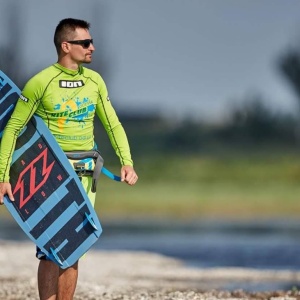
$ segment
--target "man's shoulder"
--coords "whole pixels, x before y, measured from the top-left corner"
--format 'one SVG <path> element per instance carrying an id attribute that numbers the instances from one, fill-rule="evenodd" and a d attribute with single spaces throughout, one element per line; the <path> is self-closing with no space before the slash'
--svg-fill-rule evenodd
<path id="1" fill-rule="evenodd" d="M 90 69 L 86 67 L 82 67 L 84 76 L 86 77 L 90 77 L 92 79 L 97 80 L 95 81 L 102 80 L 103 80 L 101 76 L 97 71 Z"/>
<path id="2" fill-rule="evenodd" d="M 59 73 L 62 72 L 53 65 L 50 65 L 39 72 L 32 77 L 31 78 L 29 81 L 36 81 L 40 82 L 45 81 L 49 81 L 49 78 L 51 78 L 55 76 Z"/>
<path id="3" fill-rule="evenodd" d="M 24 87 L 22 91 L 22 95 L 29 98 L 33 98 L 37 96 L 37 95 L 41 96 L 44 92 L 46 88 L 49 84 L 53 78 L 54 78 L 59 74 L 59 70 L 52 65 L 51 65 L 42 70 L 28 80 Z"/>

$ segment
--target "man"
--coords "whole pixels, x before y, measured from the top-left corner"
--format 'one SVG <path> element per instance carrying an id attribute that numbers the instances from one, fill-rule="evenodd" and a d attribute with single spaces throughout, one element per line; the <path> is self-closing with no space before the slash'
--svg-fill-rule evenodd
<path id="1" fill-rule="evenodd" d="M 108 135 L 112 145 L 121 162 L 121 180 L 130 185 L 134 185 L 138 178 L 133 166 L 126 134 L 109 100 L 105 83 L 99 74 L 82 66 L 83 63 L 90 63 L 95 49 L 89 30 L 90 25 L 86 21 L 68 18 L 61 21 L 55 29 L 54 41 L 58 56 L 58 61 L 31 78 L 25 86 L 20 97 L 10 120 L 5 129 L 0 147 L 0 204 L 3 204 L 3 196 L 7 194 L 13 202 L 12 190 L 9 181 L 9 168 L 17 137 L 34 113 L 42 118 L 64 151 L 87 151 L 95 148 L 93 130 L 93 125 L 95 113 L 99 117 Z M 72 299 L 76 288 L 78 273 L 78 262 L 71 267 L 63 270 L 47 258 L 39 251 L 36 256 L 40 259 L 38 274 L 38 284 L 40 299 Z M 94 202 L 95 194 L 90 193 L 91 178 L 81 178 L 92 203 Z"/>

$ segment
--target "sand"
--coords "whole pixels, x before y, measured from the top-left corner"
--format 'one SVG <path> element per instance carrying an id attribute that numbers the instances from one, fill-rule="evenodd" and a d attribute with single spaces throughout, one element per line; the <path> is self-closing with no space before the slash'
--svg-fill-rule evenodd
<path id="1" fill-rule="evenodd" d="M 78 285 L 74 299 L 94 300 L 103 299 L 163 299 L 167 300 L 176 299 L 276 299 L 300 299 L 300 292 L 295 288 L 291 291 L 281 291 L 247 292 L 237 287 L 246 283 L 258 283 L 291 282 L 300 285 L 300 272 L 230 268 L 199 269 L 187 267 L 180 261 L 154 253 L 141 252 L 109 251 L 100 251 L 90 250 L 87 256 L 80 261 Z M 36 274 L 38 263 L 34 256 L 35 248 L 32 243 L 0 241 L 0 299 L 10 300 L 25 299 L 38 299 Z M 233 283 L 238 289 L 229 291 L 223 288 Z"/>

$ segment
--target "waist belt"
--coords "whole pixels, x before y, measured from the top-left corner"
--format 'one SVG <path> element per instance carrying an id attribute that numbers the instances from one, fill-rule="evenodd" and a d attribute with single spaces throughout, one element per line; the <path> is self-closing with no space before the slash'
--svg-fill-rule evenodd
<path id="1" fill-rule="evenodd" d="M 83 176 L 90 176 L 93 178 L 91 191 L 95 193 L 96 191 L 97 182 L 101 173 L 105 174 L 108 177 L 116 181 L 121 181 L 120 177 L 112 173 L 103 166 L 104 160 L 100 154 L 99 150 L 92 150 L 90 151 L 79 151 L 65 152 L 68 159 L 70 159 L 73 164 L 74 169 L 78 176 L 82 177 Z"/>

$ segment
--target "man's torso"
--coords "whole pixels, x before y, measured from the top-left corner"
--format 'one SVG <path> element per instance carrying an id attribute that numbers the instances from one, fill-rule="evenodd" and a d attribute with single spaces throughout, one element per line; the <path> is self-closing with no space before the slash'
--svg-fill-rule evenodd
<path id="1" fill-rule="evenodd" d="M 29 101 L 37 101 L 37 108 L 35 113 L 42 118 L 64 151 L 65 150 L 79 149 L 87 150 L 91 149 L 94 143 L 93 124 L 96 106 L 100 96 L 98 83 L 100 76 L 96 73 L 81 67 L 82 72 L 67 70 L 57 64 L 49 67 L 38 74 L 27 84 L 22 92 L 23 97 Z"/>

